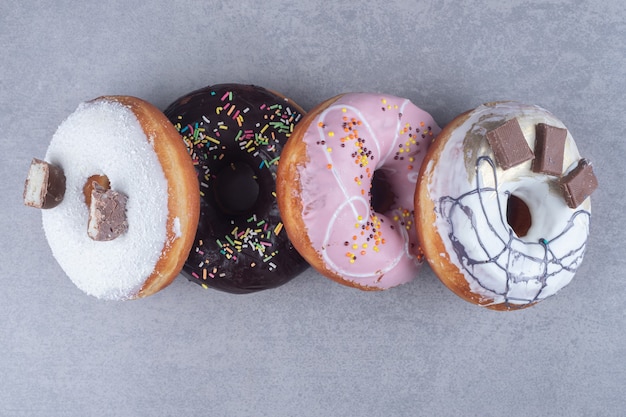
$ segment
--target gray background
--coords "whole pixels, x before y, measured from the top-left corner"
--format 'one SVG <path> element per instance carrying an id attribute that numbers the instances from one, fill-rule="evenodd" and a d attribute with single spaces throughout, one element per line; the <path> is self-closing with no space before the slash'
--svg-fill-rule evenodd
<path id="1" fill-rule="evenodd" d="M 621 0 L 597 1 L 388 1 L 382 2 L 297 1 L 146 1 L 4 0 L 0 5 L 0 275 L 0 415 L 5 416 L 344 416 L 552 416 L 625 416 L 626 336 L 624 205 L 626 7 Z M 205 290 L 181 277 L 165 290 L 146 300 L 104 303 L 78 291 L 55 262 L 44 239 L 39 211 L 22 206 L 23 182 L 32 156 L 42 157 L 58 124 L 83 101 L 105 94 L 138 95 L 161 108 L 193 89 L 224 82 L 254 83 L 286 94 L 307 109 L 338 93 L 352 91 L 384 92 L 409 98 L 445 125 L 457 114 L 488 100 L 512 99 L 543 105 L 566 123 L 584 155 L 594 161 L 601 188 L 593 195 L 592 232 L 585 260 L 573 282 L 558 295 L 526 311 L 506 313 L 488 311 L 466 303 L 446 289 L 428 268 L 411 284 L 380 293 L 364 293 L 335 284 L 310 270 L 279 289 L 242 297 Z"/>

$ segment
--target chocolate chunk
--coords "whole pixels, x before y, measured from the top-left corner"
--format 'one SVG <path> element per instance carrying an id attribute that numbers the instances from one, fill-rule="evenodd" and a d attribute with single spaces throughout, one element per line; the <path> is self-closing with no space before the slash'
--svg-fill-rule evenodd
<path id="1" fill-rule="evenodd" d="M 532 170 L 537 173 L 543 173 L 555 176 L 561 176 L 563 169 L 563 158 L 566 138 L 567 136 L 567 129 L 552 126 L 542 123 L 536 124 L 536 138 L 534 151 L 535 155 L 532 165 Z"/>
<path id="2" fill-rule="evenodd" d="M 106 189 L 94 181 L 91 196 L 88 230 L 89 237 L 97 241 L 109 241 L 115 239 L 128 230 L 128 224 L 126 216 L 126 205 L 128 197 L 121 193 L 110 189 Z"/>
<path id="3" fill-rule="evenodd" d="M 25 205 L 41 209 L 48 209 L 56 207 L 63 199 L 66 187 L 66 178 L 62 169 L 59 167 L 44 161 L 34 158 L 31 163 L 25 184 L 24 192 L 23 196 Z"/>
<path id="4" fill-rule="evenodd" d="M 527 143 L 517 119 L 513 118 L 497 128 L 486 133 L 486 137 L 493 151 L 496 162 L 501 168 L 505 170 L 529 160 L 533 159 L 534 155 Z"/>
<path id="5" fill-rule="evenodd" d="M 584 158 L 579 161 L 577 166 L 567 174 L 561 178 L 560 183 L 565 200 L 570 208 L 575 208 L 584 202 L 598 186 L 597 179 L 593 171 L 591 162 Z"/>

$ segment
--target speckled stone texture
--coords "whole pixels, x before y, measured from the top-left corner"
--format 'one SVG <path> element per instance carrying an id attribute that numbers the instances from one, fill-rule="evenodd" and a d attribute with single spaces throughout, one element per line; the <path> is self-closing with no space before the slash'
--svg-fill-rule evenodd
<path id="1" fill-rule="evenodd" d="M 623 188 L 626 116 L 626 9 L 622 1 L 392 1 L 381 2 L 265 1 L 38 1 L 0 2 L 0 195 L 5 196 L 0 203 L 0 415 L 5 416 L 443 416 L 624 416 L 626 375 L 626 303 L 624 295 L 626 194 Z M 127 302 L 101 302 L 78 291 L 53 259 L 42 230 L 40 212 L 22 204 L 23 185 L 32 157 L 43 157 L 54 130 L 79 102 L 106 94 L 136 95 L 162 108 L 181 95 L 207 85 L 227 82 L 252 83 L 284 93 L 307 109 L 336 94 L 351 91 L 381 92 L 406 97 L 433 115 L 442 127 L 458 114 L 487 101 L 508 99 L 537 104 L 552 111 L 569 128 L 582 154 L 593 162 L 600 188 L 593 194 L 591 234 L 586 257 L 573 282 L 556 296 L 527 310 L 510 313 L 488 311 L 464 302 L 444 287 L 427 266 L 412 283 L 380 293 L 365 293 L 333 283 L 310 270 L 280 288 L 244 296 L 208 291 L 180 277 L 168 288 L 149 299 Z"/>

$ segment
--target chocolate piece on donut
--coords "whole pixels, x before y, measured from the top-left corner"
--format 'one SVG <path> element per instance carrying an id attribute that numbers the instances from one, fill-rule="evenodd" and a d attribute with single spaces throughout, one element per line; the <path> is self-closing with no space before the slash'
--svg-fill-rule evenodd
<path id="1" fill-rule="evenodd" d="M 495 129 L 487 132 L 486 137 L 493 151 L 496 162 L 502 169 L 506 170 L 529 160 L 533 159 L 534 155 L 527 142 L 516 118 L 512 118 L 502 125 Z"/>
<path id="2" fill-rule="evenodd" d="M 42 209 L 48 209 L 56 207 L 63 199 L 65 193 L 66 183 L 66 178 L 62 169 L 57 166 L 36 158 L 34 158 L 31 163 L 25 184 L 24 193 L 24 204 L 31 207 Z"/>
<path id="3" fill-rule="evenodd" d="M 556 176 L 560 176 L 563 171 L 563 156 L 565 144 L 567 136 L 567 129 L 560 128 L 543 123 L 536 124 L 536 135 L 534 151 L 535 155 L 532 165 L 533 172 L 546 174 Z"/>
<path id="4" fill-rule="evenodd" d="M 126 215 L 126 205 L 128 197 L 122 193 L 109 189 L 104 188 L 94 181 L 91 196 L 88 230 L 89 237 L 96 241 L 110 241 L 120 236 L 128 230 L 128 223 Z"/>
<path id="5" fill-rule="evenodd" d="M 304 111 L 292 101 L 271 91 L 253 85 L 223 84 L 203 88 L 179 98 L 166 109 L 165 113 L 180 133 L 192 159 L 200 181 L 201 214 L 194 245 L 183 268 L 183 274 L 191 281 L 205 287 L 240 294 L 275 288 L 287 282 L 306 269 L 308 265 L 293 246 L 284 230 L 276 199 L 276 172 L 283 147 Z"/>
<path id="6" fill-rule="evenodd" d="M 581 205 L 585 199 L 589 197 L 598 186 L 598 183 L 591 164 L 589 160 L 583 158 L 578 161 L 577 166 L 564 176 L 561 178 L 560 182 L 564 197 L 569 207 L 574 209 Z"/>

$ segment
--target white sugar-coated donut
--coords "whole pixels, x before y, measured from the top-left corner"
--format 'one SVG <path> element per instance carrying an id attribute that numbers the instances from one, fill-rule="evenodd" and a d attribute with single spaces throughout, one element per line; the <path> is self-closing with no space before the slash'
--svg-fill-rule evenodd
<path id="1" fill-rule="evenodd" d="M 117 96 L 100 98 L 83 104 L 61 124 L 51 140 L 45 160 L 62 168 L 66 177 L 66 191 L 62 202 L 55 208 L 42 211 L 45 234 L 54 256 L 71 280 L 86 293 L 102 299 L 131 299 L 150 295 L 169 284 L 179 272 L 192 244 L 198 220 L 199 204 L 198 185 L 191 160 L 178 133 L 160 111 L 145 101 L 130 97 Z M 126 233 L 111 241 L 94 241 L 87 234 L 89 211 L 82 191 L 88 179 L 94 175 L 105 176 L 109 179 L 111 188 L 128 196 L 126 214 L 129 227 Z"/>
<path id="2" fill-rule="evenodd" d="M 305 259 L 322 274 L 342 284 L 366 290 L 382 290 L 408 282 L 416 277 L 422 264 L 417 238 L 413 223 L 413 198 L 418 172 L 429 145 L 440 130 L 430 115 L 406 99 L 383 94 L 349 93 L 333 98 L 319 105 L 305 116 L 295 129 L 282 153 L 278 172 L 277 189 L 279 206 L 285 227 L 292 242 Z M 372 201 L 372 185 L 375 173 L 383 175 L 391 195 L 388 204 L 378 208 Z"/>
<path id="3" fill-rule="evenodd" d="M 497 102 L 483 105 L 459 116 L 445 127 L 431 148 L 424 162 L 416 194 L 416 222 L 426 258 L 441 281 L 458 295 L 470 302 L 499 310 L 523 308 L 551 296 L 570 282 L 583 258 L 589 231 L 590 199 L 586 198 L 577 208 L 569 208 L 559 184 L 562 176 L 573 169 L 581 158 L 571 134 L 567 132 L 563 153 L 562 175 L 537 173 L 532 170 L 532 159 L 507 169 L 499 165 L 485 134 L 516 118 L 530 150 L 535 149 L 537 123 L 564 129 L 563 123 L 546 110 L 536 106 L 512 102 Z M 527 224 L 526 230 L 516 232 L 514 225 L 520 221 Z M 506 210 L 516 201 L 521 201 L 523 209 Z"/>

